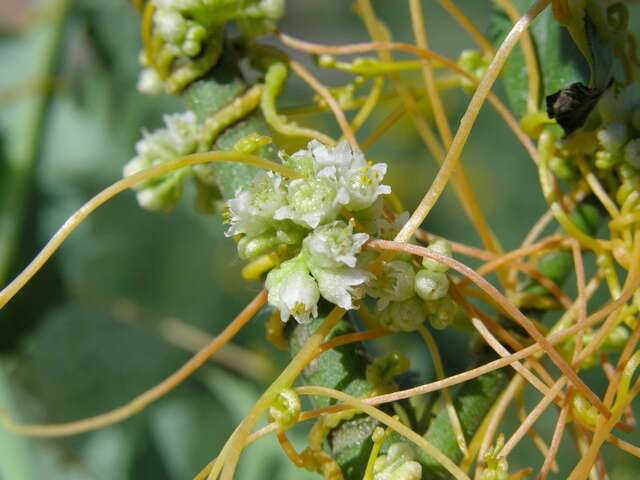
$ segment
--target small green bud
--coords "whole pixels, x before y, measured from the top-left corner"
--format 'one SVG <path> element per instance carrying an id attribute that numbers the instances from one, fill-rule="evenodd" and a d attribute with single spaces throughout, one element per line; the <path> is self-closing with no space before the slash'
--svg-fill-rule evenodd
<path id="1" fill-rule="evenodd" d="M 397 260 L 393 260 L 385 264 L 376 278 L 369 284 L 367 292 L 370 296 L 379 299 L 377 305 L 378 310 L 384 309 L 391 301 L 396 302 L 407 300 L 414 296 L 414 286 L 415 272 L 412 265 L 408 262 Z"/>
<path id="2" fill-rule="evenodd" d="M 444 272 L 432 271 L 421 269 L 415 276 L 415 292 L 424 300 L 429 301 L 441 299 L 447 294 L 449 287 L 449 281 L 447 276 Z"/>
<path id="3" fill-rule="evenodd" d="M 280 391 L 269 409 L 269 416 L 271 420 L 277 422 L 278 426 L 281 431 L 285 431 L 296 425 L 301 412 L 301 405 L 300 400 L 296 392 L 290 388 Z"/>
<path id="4" fill-rule="evenodd" d="M 407 357 L 403 354 L 399 352 L 393 352 L 391 354 L 378 358 L 366 368 L 366 381 L 376 388 L 382 387 L 383 388 L 392 385 L 394 377 L 402 374 L 408 371 L 410 367 L 410 363 Z"/>
<path id="5" fill-rule="evenodd" d="M 336 61 L 335 57 L 332 56 L 327 54 L 322 54 L 317 57 L 317 65 L 323 68 L 332 68 L 336 65 Z"/>
<path id="6" fill-rule="evenodd" d="M 391 302 L 385 309 L 380 312 L 379 319 L 380 324 L 385 328 L 391 331 L 401 331 L 408 332 L 415 331 L 419 326 L 423 325 L 426 317 L 420 301 L 415 296 L 409 299 L 401 302 Z"/>
<path id="7" fill-rule="evenodd" d="M 497 440 L 495 446 L 489 448 L 482 460 L 484 466 L 480 480 L 507 480 L 509 475 L 508 470 L 509 468 L 507 459 L 501 456 L 500 453 L 504 445 L 504 436 L 500 435 Z"/>
<path id="8" fill-rule="evenodd" d="M 415 453 L 410 445 L 404 442 L 399 442 L 391 445 L 388 450 L 386 455 L 377 458 L 374 465 L 374 480 L 421 480 L 422 476 L 422 468 L 421 464 L 413 460 L 415 457 Z"/>
<path id="9" fill-rule="evenodd" d="M 453 324 L 459 307 L 448 295 L 438 300 L 425 302 L 424 308 L 430 324 L 434 329 L 442 330 Z"/>
<path id="10" fill-rule="evenodd" d="M 239 257 L 244 260 L 251 259 L 276 248 L 280 243 L 276 235 L 276 232 L 272 230 L 268 230 L 268 231 L 253 237 L 245 236 L 238 242 L 237 248 Z"/>
<path id="11" fill-rule="evenodd" d="M 143 68 L 140 72 L 138 79 L 137 86 L 138 92 L 149 95 L 158 95 L 164 92 L 164 83 L 156 71 L 150 68 Z"/>
<path id="12" fill-rule="evenodd" d="M 595 427 L 599 417 L 599 413 L 596 407 L 592 405 L 589 401 L 577 392 L 573 397 L 571 406 L 573 416 L 580 420 L 583 423 L 589 426 Z"/>
<path id="13" fill-rule="evenodd" d="M 628 134 L 627 127 L 621 123 L 611 123 L 597 132 L 597 137 L 599 142 L 606 151 L 614 154 L 620 152 L 620 151 L 628 140 Z"/>
<path id="14" fill-rule="evenodd" d="M 605 170 L 609 170 L 618 163 L 621 159 L 621 155 L 614 154 L 608 151 L 604 150 L 605 151 L 597 151 L 595 158 L 595 165 L 598 169 Z"/>
<path id="15" fill-rule="evenodd" d="M 575 177 L 575 173 L 571 167 L 567 159 L 557 156 L 553 156 L 549 161 L 549 167 L 554 174 L 559 178 L 566 181 L 572 181 Z"/>
<path id="16" fill-rule="evenodd" d="M 450 243 L 446 239 L 438 238 L 431 242 L 427 248 L 429 250 L 444 256 L 451 257 L 452 255 L 452 248 Z M 449 268 L 448 266 L 428 257 L 423 257 L 422 264 L 425 269 L 435 272 L 446 272 Z"/>

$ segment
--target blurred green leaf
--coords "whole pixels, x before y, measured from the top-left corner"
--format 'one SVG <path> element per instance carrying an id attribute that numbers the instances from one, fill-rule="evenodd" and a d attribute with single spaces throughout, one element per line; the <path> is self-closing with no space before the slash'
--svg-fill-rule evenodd
<path id="1" fill-rule="evenodd" d="M 541 100 L 574 82 L 590 83 L 590 70 L 589 65 L 576 46 L 567 30 L 556 21 L 550 8 L 546 8 L 535 20 L 529 30 L 533 41 L 538 58 L 541 77 Z M 526 112 L 528 93 L 528 75 L 522 47 L 518 45 L 512 52 L 504 67 L 502 77 L 512 110 L 520 117 Z M 499 45 L 514 25 L 504 12 L 496 8 L 490 27 L 490 35 L 495 45 Z M 531 4 L 530 0 L 512 0 L 519 12 L 524 13 Z"/>

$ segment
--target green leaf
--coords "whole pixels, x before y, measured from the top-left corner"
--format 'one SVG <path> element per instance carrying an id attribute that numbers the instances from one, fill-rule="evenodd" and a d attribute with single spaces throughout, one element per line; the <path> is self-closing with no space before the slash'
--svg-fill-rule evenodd
<path id="1" fill-rule="evenodd" d="M 591 21 L 586 21 L 589 43 L 594 59 L 593 70 L 574 42 L 567 29 L 558 23 L 553 16 L 551 8 L 546 8 L 533 23 L 530 30 L 538 60 L 541 77 L 541 95 L 542 99 L 574 83 L 580 83 L 603 88 L 609 80 L 613 56 L 612 48 L 601 40 L 594 28 L 590 27 Z M 526 113 L 528 93 L 528 75 L 522 47 L 518 46 L 514 49 L 505 65 L 502 77 L 511 106 L 518 117 Z M 504 12 L 497 10 L 492 19 L 490 34 L 496 46 L 500 44 L 513 25 Z M 514 0 L 513 3 L 523 14 L 532 3 L 528 0 Z"/>

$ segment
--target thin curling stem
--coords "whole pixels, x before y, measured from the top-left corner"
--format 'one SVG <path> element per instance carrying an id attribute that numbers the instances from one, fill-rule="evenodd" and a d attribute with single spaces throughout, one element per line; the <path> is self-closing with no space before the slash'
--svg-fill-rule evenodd
<path id="1" fill-rule="evenodd" d="M 337 306 L 330 313 L 318 329 L 306 342 L 289 364 L 263 394 L 249 413 L 230 438 L 215 462 L 209 475 L 209 479 L 215 479 L 222 468 L 222 480 L 231 480 L 235 472 L 236 466 L 248 435 L 263 413 L 267 410 L 281 390 L 289 388 L 302 371 L 317 354 L 318 347 L 322 344 L 325 338 L 346 312 Z"/>
<path id="2" fill-rule="evenodd" d="M 82 420 L 60 424 L 46 425 L 22 425 L 15 422 L 5 412 L 0 412 L 0 423 L 8 430 L 20 435 L 34 437 L 59 437 L 79 434 L 108 426 L 117 423 L 138 413 L 157 400 L 171 391 L 187 379 L 238 333 L 241 328 L 264 306 L 267 300 L 267 292 L 263 289 L 227 327 L 207 345 L 197 353 L 179 369 L 160 383 L 135 398 L 128 403 L 111 411 Z"/>
<path id="3" fill-rule="evenodd" d="M 279 39 L 286 45 L 297 50 L 312 54 L 325 54 L 347 55 L 374 51 L 395 50 L 406 52 L 427 59 L 431 59 L 440 63 L 444 66 L 469 80 L 475 85 L 479 85 L 480 82 L 450 59 L 430 50 L 425 50 L 409 43 L 375 41 L 345 45 L 334 45 L 318 44 L 300 40 L 280 32 Z M 534 162 L 538 162 L 536 147 L 524 131 L 517 120 L 502 101 L 490 91 L 487 98 L 524 147 Z"/>
<path id="4" fill-rule="evenodd" d="M 473 96 L 465 113 L 460 122 L 460 126 L 453 140 L 443 164 L 426 194 L 412 215 L 395 238 L 396 241 L 404 242 L 408 241 L 426 218 L 445 188 L 451 176 L 454 172 L 459 162 L 464 147 L 479 114 L 480 110 L 510 53 L 533 19 L 548 6 L 551 0 L 538 0 L 531 8 L 514 26 L 500 47 L 490 65 Z"/>
<path id="5" fill-rule="evenodd" d="M 438 0 L 438 2 L 464 30 L 466 30 L 485 55 L 492 56 L 494 55 L 495 51 L 492 44 L 468 16 L 465 15 L 455 4 L 452 0 Z"/>
<path id="6" fill-rule="evenodd" d="M 469 480 L 469 477 L 452 461 L 438 449 L 425 439 L 397 420 L 378 409 L 368 404 L 361 400 L 339 391 L 323 387 L 313 386 L 297 387 L 296 392 L 302 395 L 319 396 L 325 396 L 339 400 L 363 412 L 388 426 L 409 440 L 439 462 L 456 480 Z"/>
<path id="7" fill-rule="evenodd" d="M 462 426 L 454 405 L 449 389 L 443 388 L 442 392 L 448 416 L 459 448 L 465 458 L 468 454 L 468 449 Z M 417 331 L 423 338 L 431 354 L 435 372 L 438 380 L 443 380 L 446 376 L 442 360 L 437 343 L 428 329 L 422 324 Z"/>
<path id="8" fill-rule="evenodd" d="M 288 177 L 297 177 L 298 173 L 280 164 L 255 156 L 238 152 L 206 152 L 188 155 L 166 163 L 144 170 L 116 182 L 102 191 L 91 199 L 66 220 L 44 247 L 25 269 L 8 285 L 0 293 L 0 309 L 2 309 L 45 264 L 71 233 L 90 215 L 99 207 L 107 202 L 120 193 L 146 180 L 189 166 L 200 164 L 225 161 L 243 163 L 274 171 Z"/>
<path id="9" fill-rule="evenodd" d="M 573 369 L 547 339 L 540 333 L 532 322 L 500 292 L 491 284 L 472 269 L 452 258 L 432 251 L 426 248 L 402 243 L 396 241 L 374 240 L 368 243 L 369 247 L 381 250 L 389 250 L 404 251 L 412 254 L 434 259 L 448 266 L 464 276 L 470 278 L 478 286 L 498 302 L 501 308 L 513 318 L 541 347 L 555 364 L 567 377 L 570 381 L 596 408 L 608 418 L 610 414 L 609 410 L 589 387 L 581 380 Z"/>
<path id="10" fill-rule="evenodd" d="M 342 131 L 344 136 L 353 148 L 359 149 L 358 143 L 351 127 L 345 115 L 340 106 L 329 90 L 323 85 L 302 65 L 292 59 L 289 63 L 290 68 L 312 88 L 317 93 L 324 99 L 331 109 Z"/>

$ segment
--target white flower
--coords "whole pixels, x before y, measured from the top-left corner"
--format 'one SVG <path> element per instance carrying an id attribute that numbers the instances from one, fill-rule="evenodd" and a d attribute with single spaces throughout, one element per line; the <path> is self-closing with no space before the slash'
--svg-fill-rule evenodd
<path id="1" fill-rule="evenodd" d="M 449 283 L 447 275 L 442 272 L 422 269 L 415 275 L 415 291 L 422 299 L 428 301 L 441 299 L 447 294 L 449 287 Z"/>
<path id="2" fill-rule="evenodd" d="M 356 266 L 356 256 L 368 239 L 369 235 L 362 233 L 353 234 L 353 225 L 340 221 L 336 221 L 329 224 L 325 225 L 319 227 L 304 240 L 304 245 L 307 249 L 311 257 L 311 262 L 322 268 L 335 268 L 344 265 L 352 268 Z"/>
<path id="3" fill-rule="evenodd" d="M 182 41 L 188 27 L 186 20 L 179 12 L 171 8 L 158 8 L 153 16 L 154 24 L 157 33 L 161 35 L 166 41 L 173 43 L 178 43 Z"/>
<path id="4" fill-rule="evenodd" d="M 138 92 L 149 95 L 157 95 L 161 94 L 164 90 L 164 85 L 161 78 L 155 70 L 150 68 L 143 68 L 140 72 L 138 79 L 137 86 Z"/>
<path id="5" fill-rule="evenodd" d="M 399 302 L 392 302 L 379 314 L 379 321 L 382 326 L 391 331 L 398 331 L 409 332 L 414 331 L 426 321 L 426 314 L 420 301 L 417 297 L 413 296 L 412 298 Z"/>
<path id="6" fill-rule="evenodd" d="M 265 285 L 268 291 L 268 303 L 279 310 L 282 321 L 286 322 L 291 315 L 300 323 L 307 323 L 318 315 L 317 306 L 320 297 L 320 293 L 316 282 L 309 272 L 302 257 L 298 256 L 283 263 L 267 275 Z"/>
<path id="7" fill-rule="evenodd" d="M 238 234 L 245 234 L 251 236 L 255 236 L 264 232 L 274 224 L 274 217 L 276 212 L 286 204 L 286 192 L 282 184 L 282 177 L 271 172 L 266 172 L 258 175 L 253 181 L 248 189 L 238 191 L 235 197 L 228 202 L 228 221 L 231 226 L 225 233 L 228 237 Z"/>
<path id="8" fill-rule="evenodd" d="M 368 286 L 367 293 L 371 296 L 379 299 L 377 305 L 378 310 L 382 310 L 392 301 L 397 302 L 406 300 L 414 296 L 414 283 L 415 273 L 412 265 L 407 262 L 400 260 L 393 260 L 385 264 L 379 274 Z"/>
<path id="9" fill-rule="evenodd" d="M 420 464 L 414 460 L 415 454 L 411 446 L 404 442 L 399 442 L 391 445 L 388 450 L 386 455 L 377 458 L 374 465 L 374 480 L 420 480 L 422 477 L 422 468 Z"/>
<path id="10" fill-rule="evenodd" d="M 329 147 L 316 140 L 312 140 L 308 145 L 308 149 L 311 154 L 317 169 L 318 170 L 328 166 L 333 166 L 339 169 L 348 169 L 362 167 L 366 166 L 366 162 L 362 153 L 358 150 L 354 151 L 347 141 L 342 141 L 334 147 Z"/>
<path id="11" fill-rule="evenodd" d="M 311 264 L 311 271 L 318 284 L 319 289 L 322 297 L 346 310 L 354 309 L 353 299 L 359 299 L 363 297 L 365 292 L 364 284 L 371 278 L 371 274 L 363 270 L 345 267 L 328 269 L 316 267 Z"/>
<path id="12" fill-rule="evenodd" d="M 316 177 L 305 179 L 295 179 L 289 183 L 287 195 L 287 204 L 275 212 L 274 218 L 279 220 L 290 219 L 300 225 L 313 229 L 322 223 L 335 220 L 343 205 L 348 199 L 332 177 L 332 172 L 325 168 Z"/>
<path id="13" fill-rule="evenodd" d="M 391 193 L 391 188 L 387 185 L 382 185 L 381 182 L 386 173 L 387 165 L 383 163 L 379 163 L 374 165 L 367 165 L 351 168 L 342 174 L 341 179 L 341 183 L 346 189 L 349 195 L 349 200 L 345 206 L 349 211 L 356 211 L 368 208 L 375 202 L 380 195 L 385 195 Z"/>
<path id="14" fill-rule="evenodd" d="M 311 153 L 315 167 L 315 171 L 320 172 L 323 168 L 334 167 L 336 179 L 349 195 L 349 199 L 345 206 L 349 211 L 358 211 L 370 207 L 380 195 L 391 193 L 390 186 L 380 184 L 386 172 L 387 166 L 383 163 L 373 165 L 366 162 L 365 158 L 362 152 L 351 147 L 348 142 L 343 141 L 334 147 L 329 147 L 313 139 L 308 145 L 308 149 Z"/>

